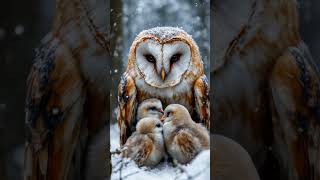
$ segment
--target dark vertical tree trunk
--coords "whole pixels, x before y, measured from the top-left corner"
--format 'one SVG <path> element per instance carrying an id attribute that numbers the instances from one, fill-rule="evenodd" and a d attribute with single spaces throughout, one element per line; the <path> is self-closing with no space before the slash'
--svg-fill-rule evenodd
<path id="1" fill-rule="evenodd" d="M 111 1 L 110 8 L 110 17 L 111 39 L 111 44 L 112 60 L 111 75 L 112 80 L 111 93 L 110 102 L 111 102 L 110 106 L 112 115 L 111 116 L 111 121 L 116 122 L 116 119 L 113 112 L 117 105 L 117 88 L 121 74 L 123 71 L 123 51 L 124 53 L 123 46 L 123 32 L 122 25 L 123 9 L 122 0 L 117 0 L 119 1 Z"/>
<path id="2" fill-rule="evenodd" d="M 309 47 L 312 54 L 316 62 L 320 63 L 320 54 L 319 50 L 320 46 L 320 34 L 319 36 L 320 28 L 319 20 L 320 16 L 320 12 L 319 9 L 320 5 L 320 1 L 318 0 L 299 0 L 300 20 L 300 30 L 302 38 L 306 43 Z"/>

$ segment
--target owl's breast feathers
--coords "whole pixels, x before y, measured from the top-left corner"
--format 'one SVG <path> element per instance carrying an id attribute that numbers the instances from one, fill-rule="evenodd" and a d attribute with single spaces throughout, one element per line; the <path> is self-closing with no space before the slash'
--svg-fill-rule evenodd
<path id="1" fill-rule="evenodd" d="M 173 87 L 161 88 L 153 87 L 149 85 L 142 79 L 136 78 L 136 84 L 138 92 L 137 95 L 137 99 L 138 103 L 141 102 L 146 99 L 151 98 L 156 98 L 160 99 L 164 106 L 174 103 L 178 103 L 184 105 L 188 110 L 193 111 L 194 101 L 194 94 L 192 88 L 192 83 L 187 82 L 184 78 L 180 83 Z"/>

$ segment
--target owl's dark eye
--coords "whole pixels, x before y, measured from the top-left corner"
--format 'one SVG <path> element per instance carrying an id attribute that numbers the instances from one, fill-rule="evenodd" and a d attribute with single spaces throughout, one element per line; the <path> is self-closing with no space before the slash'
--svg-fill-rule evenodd
<path id="1" fill-rule="evenodd" d="M 176 53 L 178 54 L 174 54 L 170 59 L 170 62 L 173 63 L 174 63 L 180 60 L 181 54 L 180 53 Z"/>
<path id="2" fill-rule="evenodd" d="M 157 128 L 160 128 L 161 126 L 160 122 L 159 124 L 158 122 L 156 125 Z"/>
<path id="3" fill-rule="evenodd" d="M 144 55 L 147 61 L 151 63 L 155 63 L 156 61 L 156 60 L 154 56 L 150 54 L 145 54 L 147 55 Z"/>

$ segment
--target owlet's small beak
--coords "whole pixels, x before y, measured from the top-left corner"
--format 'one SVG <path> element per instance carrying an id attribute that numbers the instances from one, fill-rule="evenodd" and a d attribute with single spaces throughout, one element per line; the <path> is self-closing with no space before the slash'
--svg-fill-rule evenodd
<path id="1" fill-rule="evenodd" d="M 160 119 L 161 123 L 162 122 L 165 120 L 165 116 L 163 115 Z"/>
<path id="2" fill-rule="evenodd" d="M 164 81 L 166 77 L 164 76 L 166 76 L 164 68 L 162 68 L 161 73 L 161 77 L 163 81 Z"/>

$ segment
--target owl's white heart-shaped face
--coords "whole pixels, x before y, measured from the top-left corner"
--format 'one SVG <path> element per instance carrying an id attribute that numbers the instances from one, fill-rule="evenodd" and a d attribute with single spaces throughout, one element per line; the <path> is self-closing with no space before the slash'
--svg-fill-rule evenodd
<path id="1" fill-rule="evenodd" d="M 153 39 L 149 39 L 139 44 L 136 50 L 136 62 L 138 69 L 143 75 L 146 83 L 154 87 L 163 88 L 168 87 L 172 87 L 178 84 L 181 80 L 184 73 L 188 70 L 191 59 L 191 53 L 190 46 L 186 43 L 182 41 L 174 41 L 169 43 L 161 44 Z"/>

